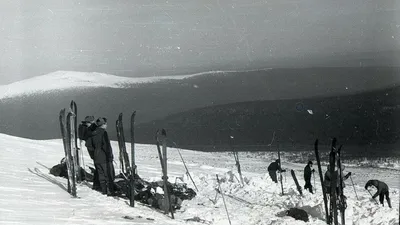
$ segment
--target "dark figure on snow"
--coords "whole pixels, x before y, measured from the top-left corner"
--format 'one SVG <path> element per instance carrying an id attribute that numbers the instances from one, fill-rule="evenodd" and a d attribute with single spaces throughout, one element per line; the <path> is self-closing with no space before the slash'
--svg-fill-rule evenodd
<path id="1" fill-rule="evenodd" d="M 284 172 L 287 170 L 282 170 L 281 167 L 279 159 L 275 160 L 277 161 L 271 163 L 268 167 L 268 171 L 270 176 L 272 180 L 276 183 L 278 182 L 277 177 L 277 171 Z"/>
<path id="2" fill-rule="evenodd" d="M 91 132 L 93 132 L 96 128 L 96 126 L 94 116 L 86 116 L 84 121 L 81 121 L 81 124 L 79 124 L 78 129 L 78 136 L 80 140 L 81 141 L 85 141 L 91 136 Z M 93 159 L 93 152 L 89 152 L 89 154 Z"/>
<path id="3" fill-rule="evenodd" d="M 380 203 L 384 206 L 384 197 L 386 197 L 386 199 L 390 208 L 392 208 L 391 206 L 391 202 L 389 196 L 389 189 L 386 183 L 383 182 L 378 180 L 370 180 L 366 183 L 365 188 L 367 191 L 369 186 L 374 186 L 377 188 L 377 192 L 372 196 L 372 198 L 376 198 L 379 194 L 379 199 Z"/>
<path id="4" fill-rule="evenodd" d="M 327 170 L 324 176 L 324 187 L 326 188 L 326 192 L 327 194 L 331 193 L 331 178 L 330 167 L 328 164 L 327 169 Z M 336 187 L 336 191 L 339 196 L 340 193 L 340 186 L 339 171 L 337 170 L 335 170 L 335 174 L 337 178 Z M 343 164 L 342 166 L 342 180 L 344 181 L 348 179 L 351 175 L 353 173 L 349 172 L 344 176 L 343 175 L 344 174 L 343 172 L 345 168 Z M 345 183 L 343 181 L 343 188 L 345 187 Z"/>
<path id="5" fill-rule="evenodd" d="M 316 170 L 312 169 L 312 165 L 313 165 L 312 161 L 309 161 L 307 165 L 305 166 L 304 171 L 304 176 L 305 184 L 304 188 L 305 190 L 308 189 L 310 193 L 313 193 L 313 187 L 311 183 L 312 172 L 313 174 L 315 171 Z"/>
<path id="6" fill-rule="evenodd" d="M 95 121 L 94 116 L 86 116 L 84 121 L 82 121 L 78 128 L 78 136 L 81 141 L 85 141 L 85 145 L 90 156 L 93 161 L 94 159 L 94 149 L 91 143 L 92 133 L 96 128 L 97 127 Z M 100 190 L 100 185 L 98 177 L 98 173 L 95 167 L 93 177 L 93 189 L 96 190 Z"/>
<path id="7" fill-rule="evenodd" d="M 106 128 L 107 128 L 107 118 L 98 118 L 96 121 L 97 128 L 93 131 L 91 136 L 88 140 L 86 144 L 90 149 L 94 149 L 94 153 L 93 156 L 95 167 L 98 173 L 98 178 L 100 185 L 100 189 L 103 194 L 112 195 L 114 194 L 114 181 L 115 173 L 113 163 L 113 154 L 112 149 Z"/>

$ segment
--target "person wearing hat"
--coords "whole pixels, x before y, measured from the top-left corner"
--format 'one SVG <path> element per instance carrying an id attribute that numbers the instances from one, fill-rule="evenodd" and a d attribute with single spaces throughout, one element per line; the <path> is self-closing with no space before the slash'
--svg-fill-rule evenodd
<path id="1" fill-rule="evenodd" d="M 278 183 L 277 176 L 276 172 L 279 170 L 280 172 L 284 172 L 287 170 L 283 170 L 281 169 L 280 160 L 278 159 L 276 159 L 274 163 L 273 161 L 268 167 L 268 171 L 271 178 L 275 183 Z"/>
<path id="2" fill-rule="evenodd" d="M 84 140 L 86 140 L 89 136 L 89 131 L 93 131 L 95 129 L 94 116 L 86 116 L 84 120 L 80 122 L 82 123 L 78 125 L 78 135 L 79 139 Z"/>
<path id="3" fill-rule="evenodd" d="M 312 169 L 313 162 L 311 161 L 310 160 L 306 166 L 305 165 L 304 172 L 304 176 L 305 184 L 304 189 L 307 190 L 308 188 L 309 192 L 313 194 L 313 187 L 311 183 L 312 172 L 313 174 L 315 171 L 316 170 Z"/>
<path id="4" fill-rule="evenodd" d="M 78 136 L 80 140 L 80 146 L 82 146 L 82 141 L 85 141 L 85 145 L 90 156 L 93 161 L 94 158 L 94 150 L 91 145 L 87 144 L 90 143 L 91 133 L 95 130 L 97 126 L 96 125 L 94 116 L 86 116 L 85 118 L 78 127 Z M 94 190 L 98 190 L 100 189 L 100 185 L 98 179 L 98 174 L 96 169 L 94 169 L 93 180 L 93 185 L 92 189 Z"/>
<path id="5" fill-rule="evenodd" d="M 102 194 L 113 195 L 114 193 L 114 181 L 115 173 L 113 165 L 113 153 L 110 141 L 106 130 L 107 126 L 107 118 L 101 117 L 96 120 L 96 128 L 91 134 L 91 136 L 88 140 L 87 145 L 94 150 L 93 158 L 96 171 L 97 169 L 99 183 L 100 185 L 100 190 Z"/>

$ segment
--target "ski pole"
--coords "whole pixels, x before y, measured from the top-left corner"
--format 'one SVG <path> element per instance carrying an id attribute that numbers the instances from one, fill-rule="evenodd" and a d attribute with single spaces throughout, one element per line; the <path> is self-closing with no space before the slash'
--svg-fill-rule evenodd
<path id="1" fill-rule="evenodd" d="M 357 193 L 355 188 L 354 183 L 352 179 L 352 177 L 350 174 L 350 179 L 352 183 L 354 191 L 356 195 L 357 200 L 359 200 Z"/>
<path id="2" fill-rule="evenodd" d="M 371 196 L 373 200 L 374 200 L 377 205 L 379 205 L 379 203 L 375 200 L 377 199 L 373 198 L 373 196 L 371 192 L 370 192 L 368 188 L 367 190 Z"/>
<path id="3" fill-rule="evenodd" d="M 231 225 L 231 221 L 229 215 L 226 205 L 222 189 L 221 188 L 218 176 L 216 173 L 217 180 L 217 184 L 218 182 L 220 192 L 222 196 L 223 201 L 226 211 L 229 223 Z"/>
<path id="4" fill-rule="evenodd" d="M 188 169 L 181 153 L 180 150 L 175 142 L 171 142 L 175 145 L 176 150 L 177 149 L 181 159 L 186 170 L 186 173 L 192 182 L 196 190 L 199 191 Z"/>

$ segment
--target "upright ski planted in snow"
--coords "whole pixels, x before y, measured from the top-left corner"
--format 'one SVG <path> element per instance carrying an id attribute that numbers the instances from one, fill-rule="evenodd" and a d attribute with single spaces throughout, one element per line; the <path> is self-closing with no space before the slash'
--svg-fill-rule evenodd
<path id="1" fill-rule="evenodd" d="M 120 127 L 120 123 L 118 118 L 116 121 L 116 130 L 118 143 L 119 149 L 119 157 L 120 165 L 121 169 L 120 167 L 122 173 L 125 174 L 124 167 L 123 151 L 122 142 L 121 132 Z"/>
<path id="2" fill-rule="evenodd" d="M 326 221 L 328 225 L 329 223 L 329 218 L 328 203 L 326 190 L 324 186 L 323 174 L 322 171 L 321 164 L 318 147 L 318 139 L 317 139 L 314 146 L 315 150 L 316 159 L 318 167 L 318 172 L 319 172 L 322 189 L 323 198 L 324 202 L 325 211 L 326 215 Z"/>
<path id="3" fill-rule="evenodd" d="M 70 104 L 71 111 L 75 114 L 74 115 L 73 125 L 75 129 L 74 134 L 75 143 L 76 155 L 79 157 L 75 160 L 77 161 L 77 165 L 80 166 L 79 155 L 78 137 L 78 131 L 77 126 L 78 128 L 77 113 L 77 107 L 76 103 L 72 100 Z M 79 180 L 79 177 L 78 178 Z"/>
<path id="4" fill-rule="evenodd" d="M 156 135 L 156 140 L 157 148 L 160 160 L 161 166 L 163 173 L 164 192 L 164 196 L 165 200 L 164 201 L 165 205 L 164 206 L 165 212 L 167 215 L 170 211 L 172 219 L 174 219 L 174 215 L 170 199 L 170 194 L 168 190 L 168 186 L 167 184 L 168 180 L 167 171 L 167 157 L 166 140 L 167 140 L 166 136 L 166 132 L 163 128 L 161 132 L 163 148 L 163 153 L 161 152 L 159 136 L 159 130 L 157 130 Z"/>
<path id="5" fill-rule="evenodd" d="M 67 134 L 66 121 L 66 110 L 65 108 L 60 111 L 59 118 L 61 133 L 62 138 L 63 142 L 65 157 L 66 163 L 67 165 L 68 179 L 67 189 L 68 193 L 71 193 L 71 180 L 69 176 L 70 172 L 70 168 L 68 158 L 68 146 L 67 148 L 68 142 Z"/>
<path id="6" fill-rule="evenodd" d="M 131 116 L 131 163 L 130 182 L 130 206 L 133 207 L 134 207 L 134 199 L 135 191 L 134 187 L 135 181 L 136 172 L 135 155 L 135 138 L 134 128 L 136 111 L 134 111 Z"/>
<path id="7" fill-rule="evenodd" d="M 74 152 L 76 153 L 74 143 L 74 138 L 73 131 L 74 133 L 73 122 L 74 116 L 73 112 L 69 112 L 67 115 L 66 122 L 66 127 L 67 133 L 66 131 L 67 143 L 67 161 L 68 175 L 71 185 L 71 194 L 74 198 L 75 197 L 77 196 L 76 189 L 76 172 L 75 174 L 76 166 L 76 161 L 73 155 L 73 151 Z"/>
<path id="8" fill-rule="evenodd" d="M 336 161 L 336 142 L 337 142 L 336 138 L 333 138 L 331 147 L 331 151 L 329 156 L 330 162 L 330 174 L 331 178 L 330 183 L 330 214 L 331 218 L 330 223 L 331 224 L 333 219 L 334 225 L 338 225 L 338 221 L 337 202 L 337 196 L 336 189 L 338 181 L 337 172 L 335 171 Z"/>
<path id="9" fill-rule="evenodd" d="M 117 128 L 118 142 L 120 146 L 120 161 L 121 159 L 121 153 L 122 155 L 122 160 L 121 165 L 124 165 L 123 169 L 122 167 L 122 172 L 128 176 L 131 170 L 130 168 L 129 157 L 126 150 L 126 145 L 123 126 L 123 119 L 122 121 L 123 115 L 124 114 L 120 113 L 117 122 Z"/>
<path id="10" fill-rule="evenodd" d="M 339 191 L 338 196 L 339 194 L 339 208 L 341 215 L 341 225 L 345 225 L 345 210 L 347 207 L 346 199 L 344 195 L 344 191 L 343 172 L 343 167 L 341 161 L 341 153 L 342 145 L 341 145 L 338 150 L 337 153 L 337 161 L 339 177 Z"/>
<path id="11" fill-rule="evenodd" d="M 281 164 L 282 164 L 280 155 L 279 144 L 277 145 L 278 151 L 278 155 L 279 165 L 279 169 L 280 179 L 281 187 L 282 195 L 284 195 L 283 181 L 282 178 L 282 169 Z"/>

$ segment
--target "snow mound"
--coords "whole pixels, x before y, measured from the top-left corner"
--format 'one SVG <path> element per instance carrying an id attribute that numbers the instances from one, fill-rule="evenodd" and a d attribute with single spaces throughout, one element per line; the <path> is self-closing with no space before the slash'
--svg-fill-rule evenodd
<path id="1" fill-rule="evenodd" d="M 51 91 L 81 88 L 94 88 L 98 87 L 121 88 L 131 87 L 132 84 L 138 84 L 159 82 L 163 80 L 180 80 L 202 75 L 227 73 L 224 71 L 212 71 L 188 75 L 170 76 L 144 77 L 133 78 L 131 77 L 124 77 L 101 73 L 91 72 L 60 71 L 59 71 L 27 79 L 9 84 L 0 86 L 0 99 L 10 98 L 25 95 L 29 95 L 39 93 L 43 93 Z"/>

